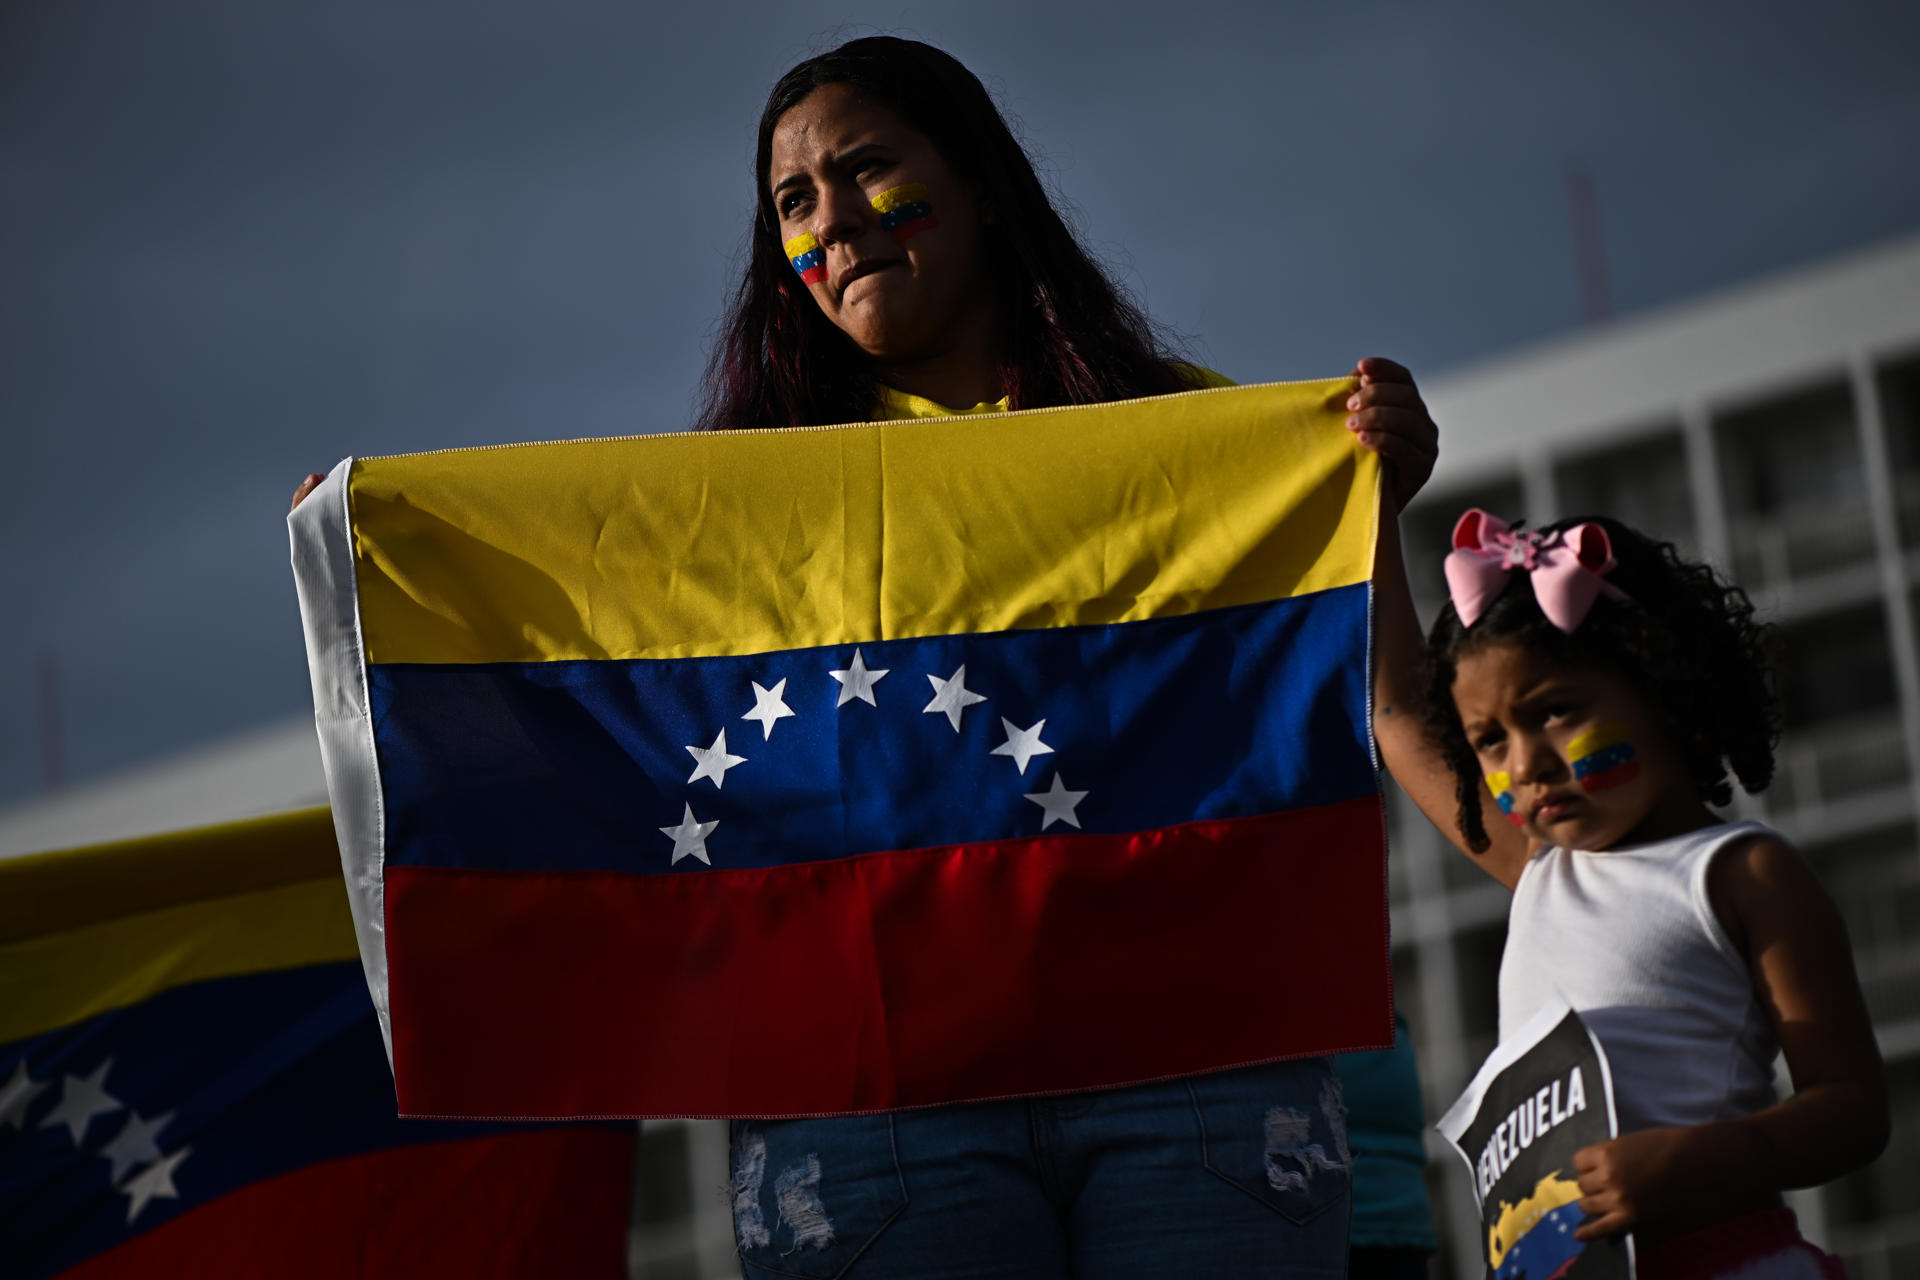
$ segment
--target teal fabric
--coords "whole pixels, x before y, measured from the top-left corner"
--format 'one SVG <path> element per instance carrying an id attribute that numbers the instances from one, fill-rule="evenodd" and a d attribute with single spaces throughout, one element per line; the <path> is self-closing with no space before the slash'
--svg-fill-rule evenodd
<path id="1" fill-rule="evenodd" d="M 1395 1012 L 1396 1039 L 1392 1050 L 1340 1055 L 1334 1059 L 1341 1076 L 1348 1113 L 1349 1140 L 1354 1159 L 1351 1243 L 1354 1247 L 1409 1247 L 1432 1251 L 1437 1247 L 1425 1180 L 1424 1113 L 1417 1063 L 1407 1023 Z"/>

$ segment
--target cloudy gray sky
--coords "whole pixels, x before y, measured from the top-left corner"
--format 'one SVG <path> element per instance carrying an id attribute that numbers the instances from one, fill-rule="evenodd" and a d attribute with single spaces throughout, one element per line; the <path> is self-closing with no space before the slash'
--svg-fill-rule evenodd
<path id="1" fill-rule="evenodd" d="M 1624 316 L 1920 228 L 1920 9 L 1912 4 L 1404 4 L 948 2 L 677 5 L 336 0 L 326 4 L 16 0 L 0 8 L 0 402 L 7 484 L 0 520 L 0 805 L 39 787 L 32 676 L 37 654 L 56 655 L 63 676 L 69 773 L 89 777 L 300 710 L 308 694 L 281 516 L 294 481 L 344 455 L 681 427 L 749 215 L 752 128 L 768 85 L 799 57 L 875 29 L 917 36 L 952 50 L 993 88 L 1097 250 L 1204 361 L 1242 379 L 1335 375 L 1365 352 L 1391 353 L 1427 376 L 1578 328 L 1582 311 L 1564 176 L 1572 162 L 1593 174 L 1615 308 Z"/>

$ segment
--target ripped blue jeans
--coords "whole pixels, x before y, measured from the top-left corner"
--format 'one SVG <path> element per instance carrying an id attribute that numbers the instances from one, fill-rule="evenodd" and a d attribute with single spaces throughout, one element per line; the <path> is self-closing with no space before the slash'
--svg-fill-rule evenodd
<path id="1" fill-rule="evenodd" d="M 1345 1275 L 1352 1170 L 1338 1076 L 1329 1060 L 1312 1058 L 1099 1092 L 861 1117 L 733 1122 L 731 1192 L 737 1245 L 746 1277 L 1042 1277 L 1105 1280 L 1174 1276 L 1329 1277 Z"/>

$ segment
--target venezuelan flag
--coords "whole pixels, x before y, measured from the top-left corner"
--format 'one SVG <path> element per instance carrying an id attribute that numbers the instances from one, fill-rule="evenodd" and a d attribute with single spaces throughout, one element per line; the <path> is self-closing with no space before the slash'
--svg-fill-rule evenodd
<path id="1" fill-rule="evenodd" d="M 291 519 L 322 742 L 376 1003 L 388 1013 L 401 1110 L 435 1116 L 770 1115 L 850 1113 L 1115 1084 L 1390 1041 L 1382 805 L 1368 722 L 1370 584 L 1378 468 L 1341 425 L 1349 382 L 1244 387 L 1073 409 L 800 430 L 668 435 L 347 461 Z"/>
<path id="2" fill-rule="evenodd" d="M 928 189 L 923 183 L 909 183 L 883 191 L 870 202 L 881 215 L 882 228 L 897 240 L 903 242 L 919 232 L 938 226 L 928 195 Z"/>
<path id="3" fill-rule="evenodd" d="M 95 848 L 0 860 L 0 1271 L 11 1277 L 227 1276 L 623 1275 L 632 1126 L 512 1127 L 399 1120 L 376 1021 L 366 990 L 328 811 L 320 810 Z"/>
<path id="4" fill-rule="evenodd" d="M 817 238 L 810 233 L 803 233 L 785 241 L 784 251 L 803 282 L 810 284 L 824 282 L 827 278 L 824 250 L 819 244 Z"/>
<path id="5" fill-rule="evenodd" d="M 1641 768 L 1634 745 L 1626 738 L 1624 728 L 1614 724 L 1604 724 L 1568 742 L 1568 753 L 1575 777 L 1584 791 L 1592 793 L 1611 789 L 1629 782 L 1638 776 Z"/>

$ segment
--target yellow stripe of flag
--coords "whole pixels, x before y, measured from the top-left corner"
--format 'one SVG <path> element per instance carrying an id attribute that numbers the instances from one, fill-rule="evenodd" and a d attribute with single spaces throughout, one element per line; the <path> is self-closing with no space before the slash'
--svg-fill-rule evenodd
<path id="1" fill-rule="evenodd" d="M 1119 622 L 1269 600 L 1362 582 L 1371 576 L 1378 463 L 1342 426 L 1349 380 L 1243 387 L 1068 409 L 800 430 L 688 434 L 409 455 L 356 462 L 349 484 L 362 624 L 368 661 L 438 663 L 714 656 L 907 637 Z"/>
<path id="2" fill-rule="evenodd" d="M 1569 741 L 1568 754 L 1570 760 L 1576 760 L 1616 745 L 1626 740 L 1624 728 L 1618 724 L 1606 723 Z"/>
<path id="3" fill-rule="evenodd" d="M 871 204 L 874 209 L 882 213 L 888 213 L 903 205 L 927 201 L 929 192 L 924 183 L 910 183 L 885 190 L 871 200 Z"/>
<path id="4" fill-rule="evenodd" d="M 358 952 L 327 808 L 145 839 L 0 861 L 0 1043 L 7 1043 L 140 1002 L 170 988 L 208 979 L 357 958 Z"/>

